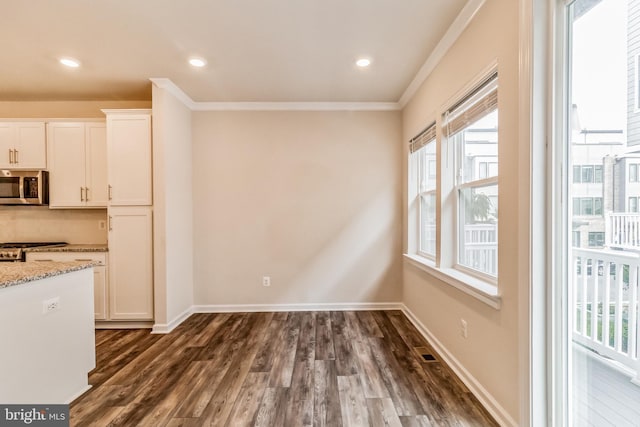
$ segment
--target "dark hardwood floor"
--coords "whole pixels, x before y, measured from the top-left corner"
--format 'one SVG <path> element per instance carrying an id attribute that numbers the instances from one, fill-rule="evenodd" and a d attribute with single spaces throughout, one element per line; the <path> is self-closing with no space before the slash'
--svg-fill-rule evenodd
<path id="1" fill-rule="evenodd" d="M 93 388 L 71 404 L 71 425 L 76 426 L 254 426 L 496 426 L 495 421 L 445 364 L 400 311 L 360 311 L 356 312 L 304 312 L 195 314 L 168 335 L 151 335 L 148 330 L 96 330 L 97 368 L 89 375 Z M 435 355 L 435 361 L 424 361 L 423 354 Z"/>

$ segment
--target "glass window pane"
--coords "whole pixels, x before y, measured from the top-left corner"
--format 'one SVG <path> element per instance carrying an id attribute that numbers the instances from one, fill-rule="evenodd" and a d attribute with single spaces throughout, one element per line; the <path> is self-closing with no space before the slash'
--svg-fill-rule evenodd
<path id="1" fill-rule="evenodd" d="M 581 198 L 580 201 L 580 214 L 583 215 L 593 215 L 593 199 L 591 198 Z"/>
<path id="2" fill-rule="evenodd" d="M 573 182 L 576 183 L 580 183 L 581 181 L 581 166 L 577 165 L 575 166 L 573 166 Z"/>
<path id="3" fill-rule="evenodd" d="M 498 260 L 497 242 L 498 234 L 498 185 L 488 185 L 463 189 L 459 191 L 459 221 L 458 234 L 459 238 L 458 263 L 463 266 L 485 273 L 492 276 L 497 276 Z"/>
<path id="4" fill-rule="evenodd" d="M 486 165 L 486 178 L 497 176 L 498 172 L 498 111 L 495 110 L 469 126 L 462 131 L 455 135 L 455 139 L 458 144 L 458 168 L 462 173 L 458 183 L 460 184 L 480 179 L 480 167 L 481 163 L 487 164 L 492 162 L 494 166 Z"/>
<path id="5" fill-rule="evenodd" d="M 584 183 L 588 183 L 593 182 L 593 166 L 582 166 L 582 182 Z"/>
<path id="6" fill-rule="evenodd" d="M 593 215 L 601 215 L 603 214 L 602 207 L 602 199 L 601 197 L 597 197 L 593 199 L 593 204 L 594 206 Z"/>
<path id="7" fill-rule="evenodd" d="M 436 168 L 435 149 L 435 141 L 427 144 L 418 151 L 419 159 L 418 165 L 419 187 L 419 192 L 423 192 L 435 189 L 436 187 L 436 173 L 435 166 Z"/>
<path id="8" fill-rule="evenodd" d="M 595 165 L 594 168 L 594 182 L 597 183 L 602 183 L 602 166 L 600 165 Z"/>
<path id="9" fill-rule="evenodd" d="M 435 256 L 436 250 L 436 202 L 435 193 L 431 193 L 426 195 L 420 196 L 420 252 L 433 256 Z"/>
<path id="10" fill-rule="evenodd" d="M 638 173 L 637 164 L 630 164 L 629 167 L 629 182 L 637 182 L 638 180 Z"/>

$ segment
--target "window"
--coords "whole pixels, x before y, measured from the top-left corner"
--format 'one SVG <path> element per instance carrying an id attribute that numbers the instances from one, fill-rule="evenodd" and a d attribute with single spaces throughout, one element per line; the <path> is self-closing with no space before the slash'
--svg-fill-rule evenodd
<path id="1" fill-rule="evenodd" d="M 583 166 L 582 169 L 582 182 L 586 183 L 590 183 L 593 182 L 593 166 Z"/>
<path id="2" fill-rule="evenodd" d="M 638 198 L 636 197 L 629 197 L 628 210 L 628 212 L 637 213 L 638 211 Z"/>
<path id="3" fill-rule="evenodd" d="M 603 175 L 603 169 L 602 165 L 573 165 L 573 183 L 602 183 Z"/>
<path id="4" fill-rule="evenodd" d="M 417 165 L 418 211 L 418 230 L 419 234 L 418 251 L 419 254 L 428 258 L 435 258 L 436 250 L 436 157 L 435 146 L 436 129 L 435 122 L 410 141 L 410 150 Z"/>
<path id="5" fill-rule="evenodd" d="M 573 216 L 603 216 L 603 202 L 602 197 L 573 197 Z"/>
<path id="6" fill-rule="evenodd" d="M 589 247 L 603 247 L 604 245 L 604 232 L 589 232 L 588 235 L 588 243 Z"/>
<path id="7" fill-rule="evenodd" d="M 629 164 L 629 182 L 638 182 L 638 164 Z"/>
<path id="8" fill-rule="evenodd" d="M 457 201 L 453 221 L 457 236 L 453 250 L 455 254 L 454 266 L 476 276 L 495 280 L 498 272 L 498 111 L 497 107 L 498 89 L 497 72 L 488 78 L 476 89 L 444 113 L 443 128 L 446 139 L 446 149 L 453 152 L 452 163 L 447 169 L 454 184 L 451 189 L 452 197 Z"/>
<path id="9" fill-rule="evenodd" d="M 603 181 L 603 172 L 602 165 L 594 165 L 594 182 L 597 183 L 602 183 Z"/>

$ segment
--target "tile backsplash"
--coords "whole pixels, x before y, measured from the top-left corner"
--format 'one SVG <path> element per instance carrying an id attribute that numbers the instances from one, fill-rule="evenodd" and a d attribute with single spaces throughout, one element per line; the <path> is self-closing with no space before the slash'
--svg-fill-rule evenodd
<path id="1" fill-rule="evenodd" d="M 0 206 L 0 242 L 43 241 L 64 241 L 74 244 L 102 244 L 107 243 L 107 228 L 100 229 L 101 222 L 107 223 L 107 209 L 50 209 L 45 206 Z"/>

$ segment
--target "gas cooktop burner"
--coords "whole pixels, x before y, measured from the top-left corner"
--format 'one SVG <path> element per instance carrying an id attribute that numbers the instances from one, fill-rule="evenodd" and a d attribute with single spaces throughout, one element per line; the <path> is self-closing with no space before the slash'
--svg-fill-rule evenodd
<path id="1" fill-rule="evenodd" d="M 66 245 L 66 242 L 9 242 L 7 243 L 0 243 L 0 249 L 7 249 L 20 248 L 20 249 L 33 247 L 50 246 L 59 246 Z"/>
<path id="2" fill-rule="evenodd" d="M 38 247 L 53 247 L 66 245 L 66 242 L 8 242 L 6 243 L 0 243 L 0 262 L 13 261 L 24 261 L 25 255 L 23 249 Z"/>

